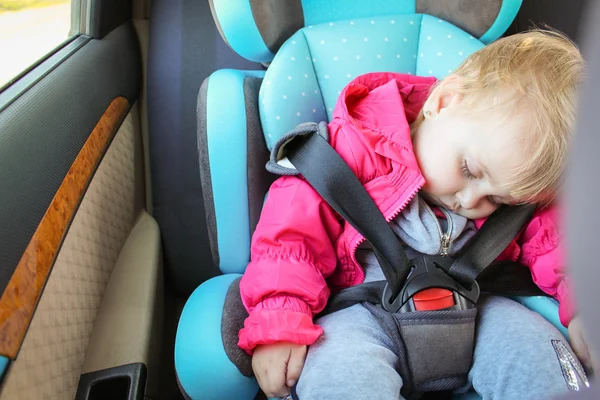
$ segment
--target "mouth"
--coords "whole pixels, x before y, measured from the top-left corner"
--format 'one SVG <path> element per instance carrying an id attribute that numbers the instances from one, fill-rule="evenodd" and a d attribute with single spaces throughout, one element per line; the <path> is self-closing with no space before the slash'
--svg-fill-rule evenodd
<path id="1" fill-rule="evenodd" d="M 441 205 L 441 206 L 450 211 L 454 213 L 457 213 L 458 207 L 452 206 L 452 207 L 448 205 L 444 204 Z"/>
<path id="2" fill-rule="evenodd" d="M 445 207 L 449 210 L 455 213 L 457 213 L 457 211 L 458 211 L 460 207 L 456 205 L 451 206 L 447 205 L 444 205 L 444 207 Z"/>

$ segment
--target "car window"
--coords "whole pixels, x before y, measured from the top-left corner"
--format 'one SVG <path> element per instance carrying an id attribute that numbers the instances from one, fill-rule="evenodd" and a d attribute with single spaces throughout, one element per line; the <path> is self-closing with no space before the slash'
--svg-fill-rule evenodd
<path id="1" fill-rule="evenodd" d="M 71 22 L 76 20 L 78 26 L 78 18 L 72 18 L 72 14 L 78 14 L 79 0 L 0 0 L 0 90 L 24 72 L 58 48 L 69 39 L 80 33 L 77 25 Z"/>

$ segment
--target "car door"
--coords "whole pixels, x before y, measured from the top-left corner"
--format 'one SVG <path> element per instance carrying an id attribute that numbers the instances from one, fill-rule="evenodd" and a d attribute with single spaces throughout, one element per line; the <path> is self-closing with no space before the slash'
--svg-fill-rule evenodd
<path id="1" fill-rule="evenodd" d="M 159 228 L 150 214 L 150 197 L 146 195 L 149 170 L 145 158 L 147 143 L 142 126 L 145 105 L 143 101 L 143 61 L 147 49 L 148 9 L 147 1 L 93 0 L 0 0 L 0 225 L 0 373 L 2 377 L 0 400 L 32 399 L 157 398 L 158 351 L 162 328 L 162 269 Z"/>

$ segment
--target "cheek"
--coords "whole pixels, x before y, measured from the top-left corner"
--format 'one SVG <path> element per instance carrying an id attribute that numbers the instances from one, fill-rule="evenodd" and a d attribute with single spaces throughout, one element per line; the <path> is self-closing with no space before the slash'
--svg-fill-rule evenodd
<path id="1" fill-rule="evenodd" d="M 447 195 L 452 191 L 452 187 L 451 180 L 447 179 L 445 175 L 449 175 L 446 169 L 437 164 L 438 165 L 430 165 L 423 171 L 422 171 L 426 181 L 426 183 L 423 188 L 424 191 L 437 197 Z"/>
<path id="2" fill-rule="evenodd" d="M 452 133 L 447 127 L 443 129 L 436 125 L 432 125 L 429 129 L 424 131 L 415 145 L 415 151 L 421 171 L 427 182 L 423 188 L 425 192 L 438 197 L 454 195 L 459 190 L 458 186 L 462 181 L 463 177 L 458 166 L 458 153 L 454 145 L 451 140 Z"/>
<path id="3" fill-rule="evenodd" d="M 445 151 L 439 148 L 435 150 L 428 152 L 424 158 L 421 166 L 421 170 L 425 178 L 426 183 L 423 189 L 427 192 L 436 196 L 453 195 L 458 191 L 458 186 L 462 178 L 462 176 L 454 165 L 456 161 Z"/>

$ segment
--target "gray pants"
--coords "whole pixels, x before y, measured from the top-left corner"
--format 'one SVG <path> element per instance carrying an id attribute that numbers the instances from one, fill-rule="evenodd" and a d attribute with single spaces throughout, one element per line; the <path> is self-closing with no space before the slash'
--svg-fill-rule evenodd
<path id="1" fill-rule="evenodd" d="M 472 387 L 485 399 L 546 399 L 569 390 L 553 341 L 558 340 L 565 344 L 570 351 L 565 339 L 555 327 L 538 314 L 507 298 L 495 296 L 483 296 L 478 303 L 478 314 L 474 358 L 466 391 Z M 402 380 L 394 368 L 397 358 L 392 348 L 392 342 L 381 329 L 374 317 L 361 305 L 357 305 L 326 316 L 316 322 L 324 328 L 323 336 L 310 347 L 301 377 L 296 389 L 300 400 L 326 399 L 352 399 L 385 400 L 400 399 Z"/>

